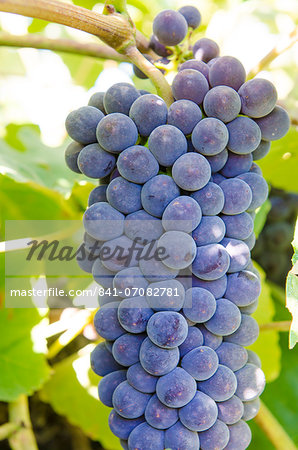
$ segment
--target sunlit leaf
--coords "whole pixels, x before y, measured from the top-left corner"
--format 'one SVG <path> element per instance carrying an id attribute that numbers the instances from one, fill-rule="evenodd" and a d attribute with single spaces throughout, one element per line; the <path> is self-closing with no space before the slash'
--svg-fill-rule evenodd
<path id="1" fill-rule="evenodd" d="M 289 344 L 290 350 L 294 347 L 298 341 L 298 219 L 297 221 L 295 231 L 294 239 L 292 243 L 294 251 L 294 254 L 292 259 L 293 263 L 293 267 L 289 273 L 287 278 L 286 291 L 286 305 L 288 309 L 292 315 L 292 321 L 290 329 Z"/>
<path id="2" fill-rule="evenodd" d="M 32 328 L 40 322 L 40 316 L 36 309 L 30 308 L 25 309 L 0 309 L 0 328 L 1 332 L 0 347 L 0 401 L 12 401 L 22 394 L 30 395 L 42 386 L 49 376 L 49 369 L 44 354 L 36 353 L 33 348 L 33 343 L 31 337 Z"/>
<path id="3" fill-rule="evenodd" d="M 256 216 L 254 222 L 254 232 L 257 238 L 261 232 L 265 224 L 267 216 L 271 208 L 271 205 L 270 200 L 266 200 L 261 207 L 257 209 L 256 214 Z"/>
<path id="4" fill-rule="evenodd" d="M 24 182 L 31 181 L 45 187 L 58 190 L 62 192 L 69 192 L 75 180 L 80 179 L 80 175 L 75 174 L 68 169 L 64 160 L 64 154 L 65 146 L 54 148 L 48 147 L 41 142 L 38 132 L 30 126 L 23 126 L 16 131 L 15 143 L 19 149 L 24 150 L 21 152 L 12 147 L 2 140 L 0 142 L 0 173 L 20 182 Z"/>
<path id="5" fill-rule="evenodd" d="M 281 368 L 280 365 L 281 352 L 279 344 L 279 335 L 277 331 L 271 330 L 261 332 L 257 340 L 250 348 L 256 352 L 260 356 L 262 363 L 262 368 L 266 376 L 267 382 L 275 380 L 278 376 Z M 275 312 L 275 307 L 270 288 L 265 279 L 265 274 L 262 269 L 258 265 L 258 269 L 261 275 L 262 289 L 257 310 L 252 316 L 257 320 L 259 324 L 271 322 L 274 320 Z"/>
<path id="6" fill-rule="evenodd" d="M 263 172 L 264 176 L 268 182 L 272 183 L 274 187 L 284 189 L 290 191 L 298 191 L 298 179 L 297 175 L 298 159 L 298 128 L 292 127 L 288 133 L 283 139 L 272 142 L 271 148 L 269 154 L 264 158 L 258 162 Z"/>

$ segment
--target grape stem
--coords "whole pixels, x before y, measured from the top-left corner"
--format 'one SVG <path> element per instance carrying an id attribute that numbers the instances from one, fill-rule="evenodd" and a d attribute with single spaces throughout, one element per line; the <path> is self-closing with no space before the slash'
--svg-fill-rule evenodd
<path id="1" fill-rule="evenodd" d="M 0 46 L 4 46 L 28 48 L 45 49 L 60 52 L 75 54 L 118 61 L 128 61 L 127 57 L 119 53 L 115 50 L 108 46 L 103 44 L 98 44 L 91 42 L 86 42 L 82 43 L 71 39 L 56 39 L 48 38 L 42 35 L 26 34 L 28 35 L 14 35 L 4 32 L 0 32 Z"/>
<path id="2" fill-rule="evenodd" d="M 278 321 L 276 322 L 272 322 L 268 323 L 260 324 L 260 331 L 272 331 L 270 330 L 277 331 L 283 331 L 288 332 L 290 328 L 291 322 L 292 321 Z"/>
<path id="3" fill-rule="evenodd" d="M 98 37 L 109 46 L 120 52 L 129 45 L 132 45 L 135 41 L 134 34 L 131 25 L 125 17 L 117 13 L 106 15 L 102 14 L 74 5 L 54 0 L 0 0 L 0 11 L 18 14 L 68 26 L 90 33 Z M 136 43 L 141 52 L 148 50 L 148 41 L 140 33 L 136 33 Z"/>
<path id="4" fill-rule="evenodd" d="M 21 426 L 15 423 L 9 422 L 0 426 L 0 441 L 7 439 L 18 430 L 19 430 L 20 427 Z"/>
<path id="5" fill-rule="evenodd" d="M 264 56 L 256 66 L 249 71 L 247 78 L 247 80 L 251 79 L 257 75 L 261 71 L 271 64 L 273 60 L 292 47 L 298 40 L 298 27 L 296 27 L 289 35 L 285 40 L 281 40 L 268 54 Z"/>
<path id="6" fill-rule="evenodd" d="M 142 54 L 135 46 L 131 46 L 126 49 L 125 53 L 134 64 L 144 73 L 148 76 L 154 85 L 156 89 L 158 95 L 163 98 L 168 107 L 172 104 L 174 100 L 172 94 L 171 88 L 167 81 L 159 69 L 158 69 L 145 58 Z"/>
<path id="7" fill-rule="evenodd" d="M 254 420 L 263 431 L 270 440 L 275 448 L 278 450 L 297 450 L 296 446 L 284 429 L 271 412 L 261 400 L 261 404 L 259 412 Z"/>
<path id="8" fill-rule="evenodd" d="M 30 416 L 27 396 L 21 395 L 17 400 L 8 404 L 9 419 L 11 424 L 15 424 L 19 430 L 16 430 L 9 438 L 9 442 L 11 449 L 16 450 L 38 450 L 38 448 L 32 428 Z"/>
<path id="9" fill-rule="evenodd" d="M 78 6 L 54 0 L 0 0 L 0 11 L 8 12 L 41 19 L 68 26 L 85 31 L 98 37 L 105 43 L 118 52 L 126 56 L 150 78 L 156 88 L 157 92 L 165 101 L 168 106 L 173 102 L 173 99 L 170 87 L 162 73 L 144 58 L 141 52 L 147 52 L 153 56 L 157 56 L 149 49 L 148 41 L 137 31 L 127 12 L 125 0 L 113 0 L 106 2 L 103 15 Z"/>

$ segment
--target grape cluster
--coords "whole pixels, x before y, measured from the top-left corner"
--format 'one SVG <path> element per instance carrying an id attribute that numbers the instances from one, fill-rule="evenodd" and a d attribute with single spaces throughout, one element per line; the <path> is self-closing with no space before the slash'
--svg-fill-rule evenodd
<path id="1" fill-rule="evenodd" d="M 247 422 L 257 414 L 265 381 L 258 356 L 247 348 L 258 338 L 258 325 L 252 315 L 256 309 L 261 286 L 258 274 L 251 262 L 250 252 L 255 242 L 253 228 L 255 211 L 267 199 L 268 187 L 255 161 L 269 153 L 270 141 L 283 137 L 289 128 L 289 118 L 284 109 L 276 105 L 277 95 L 274 86 L 268 80 L 256 79 L 245 82 L 246 74 L 240 61 L 230 56 L 220 57 L 217 44 L 209 39 L 200 39 L 193 47 L 193 58 L 182 63 L 171 85 L 175 102 L 168 108 L 162 98 L 136 89 L 128 83 L 119 83 L 92 96 L 88 105 L 70 113 L 66 120 L 67 131 L 74 141 L 66 150 L 66 162 L 72 170 L 100 180 L 100 185 L 91 192 L 84 217 L 86 258 L 78 261 L 83 270 L 93 274 L 94 279 L 102 288 L 99 298 L 100 307 L 93 324 L 103 340 L 93 351 L 91 357 L 92 370 L 101 377 L 98 390 L 100 400 L 112 409 L 109 419 L 110 430 L 119 438 L 124 449 L 137 450 L 197 450 L 241 450 L 248 447 L 252 436 Z M 196 28 L 200 21 L 200 13 L 194 7 L 183 7 L 180 12 L 164 10 L 154 20 L 151 46 L 158 55 L 165 56 L 174 51 L 166 47 L 179 44 L 187 34 L 188 27 Z"/>
<path id="2" fill-rule="evenodd" d="M 257 261 L 264 269 L 268 278 L 272 281 L 284 287 L 287 274 L 291 268 L 291 259 L 293 252 L 291 244 L 293 237 L 298 211 L 298 195 L 275 188 L 271 188 L 269 199 L 271 203 L 271 209 L 268 214 L 266 222 L 263 229 L 258 238 L 252 253 L 253 259 Z"/>

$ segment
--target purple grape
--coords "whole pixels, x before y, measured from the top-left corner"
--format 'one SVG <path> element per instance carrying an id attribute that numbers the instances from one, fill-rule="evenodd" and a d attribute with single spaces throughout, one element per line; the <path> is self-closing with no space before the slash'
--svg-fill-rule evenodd
<path id="1" fill-rule="evenodd" d="M 187 153 L 187 154 L 180 156 L 175 162 L 172 169 L 172 175 L 174 180 L 179 187 L 185 190 L 191 191 L 195 191 L 205 186 L 208 182 L 210 178 L 211 174 L 211 169 L 209 164 L 207 160 L 202 155 L 195 153 Z"/>
<path id="2" fill-rule="evenodd" d="M 208 65 L 204 62 L 196 59 L 190 59 L 181 64 L 178 69 L 180 71 L 179 72 L 186 69 L 191 69 L 196 70 L 202 73 L 205 77 L 208 82 L 209 80 L 209 69 Z"/>
<path id="3" fill-rule="evenodd" d="M 158 346 L 162 348 L 173 348 L 177 347 L 183 343 L 187 336 L 188 328 L 187 322 L 182 315 L 176 312 L 172 311 L 163 311 L 155 313 L 151 316 L 148 322 L 147 327 L 147 332 L 148 336 L 153 343 Z"/>
<path id="4" fill-rule="evenodd" d="M 185 301 L 184 305 L 183 310 L 184 315 L 190 320 L 195 323 L 204 323 L 212 317 L 215 312 L 216 308 L 216 302 L 214 297 L 211 292 L 206 289 L 199 287 L 194 287 L 187 290 L 185 296 Z"/>
<path id="5" fill-rule="evenodd" d="M 175 198 L 179 196 L 180 192 L 178 187 L 172 178 L 166 175 L 157 175 L 145 183 L 142 189 L 141 194 L 141 199 L 143 208 L 150 214 L 157 217 L 161 217 L 167 205 Z M 177 161 L 179 161 L 180 157 Z"/>
<path id="6" fill-rule="evenodd" d="M 193 377 L 181 367 L 178 367 L 169 373 L 159 378 L 156 387 L 156 392 L 159 399 L 163 404 L 169 407 L 174 408 L 181 408 L 186 405 L 192 400 L 195 395 L 197 390 L 197 386 L 195 381 Z"/>
<path id="7" fill-rule="evenodd" d="M 258 324 L 254 318 L 245 314 L 241 314 L 241 323 L 238 329 L 232 334 L 226 337 L 225 341 L 241 345 L 246 347 L 251 345 L 255 342 L 258 337 L 259 333 L 259 328 Z"/>
<path id="8" fill-rule="evenodd" d="M 65 151 L 65 160 L 66 164 L 70 170 L 74 171 L 73 172 L 81 174 L 82 173 L 79 167 L 78 166 L 78 157 L 80 153 L 83 148 L 83 145 L 82 145 L 77 142 L 73 141 L 68 146 Z"/>
<path id="9" fill-rule="evenodd" d="M 235 344 L 227 342 L 223 342 L 216 350 L 217 356 L 218 354 L 220 364 L 224 365 L 234 371 L 241 369 L 248 361 L 248 357 L 247 350 L 240 345 Z"/>
<path id="10" fill-rule="evenodd" d="M 229 440 L 229 430 L 226 424 L 219 420 L 216 420 L 215 424 L 207 430 L 203 432 L 199 433 L 200 444 L 202 450 L 223 450 L 226 446 Z"/>
<path id="11" fill-rule="evenodd" d="M 181 358 L 189 352 L 194 349 L 203 345 L 203 336 L 201 332 L 198 328 L 194 327 L 188 327 L 188 333 L 186 338 L 182 344 L 179 347 L 180 354 Z"/>
<path id="12" fill-rule="evenodd" d="M 250 237 L 253 233 L 254 225 L 252 217 L 248 213 L 245 212 L 231 216 L 223 214 L 219 217 L 224 221 L 226 228 L 226 237 L 228 237 L 236 239 L 240 239 L 244 241 Z"/>
<path id="13" fill-rule="evenodd" d="M 235 119 L 231 122 L 227 124 L 229 135 L 229 140 L 227 145 L 228 149 L 235 153 L 240 154 L 247 154 L 252 152 L 257 149 L 261 141 L 261 130 L 259 126 L 251 119 L 247 117 L 240 116 Z"/>
<path id="14" fill-rule="evenodd" d="M 130 108 L 133 103 L 140 95 L 137 89 L 132 85 L 128 83 L 116 83 L 110 87 L 107 91 L 104 96 L 104 107 L 107 114 L 116 113 L 120 113 L 128 115 Z"/>
<path id="15" fill-rule="evenodd" d="M 199 440 L 198 433 L 191 431 L 187 428 L 179 421 L 174 425 L 165 431 L 165 448 L 170 448 L 173 450 L 189 450 L 187 449 L 195 450 L 199 450 L 200 446 Z"/>
<path id="16" fill-rule="evenodd" d="M 148 145 L 149 149 L 155 157 L 159 164 L 165 167 L 169 167 L 183 154 L 187 152 L 187 142 L 185 137 L 179 129 L 172 125 L 161 125 L 153 130 L 149 137 L 148 141 Z"/>
<path id="17" fill-rule="evenodd" d="M 229 335 L 236 331 L 239 327 L 241 322 L 241 315 L 239 309 L 235 304 L 224 298 L 216 300 L 216 310 L 212 317 L 205 323 L 205 327 L 211 332 L 218 335 L 225 336 Z"/>
<path id="18" fill-rule="evenodd" d="M 182 358 L 181 365 L 195 380 L 202 381 L 207 379 L 211 377 L 216 371 L 218 367 L 218 357 L 215 351 L 209 347 L 205 346 L 201 346 L 194 349 L 189 352 Z"/>
<path id="19" fill-rule="evenodd" d="M 225 275 L 215 280 L 210 281 L 204 280 L 202 280 L 198 278 L 193 275 L 192 278 L 192 286 L 195 287 L 200 287 L 205 289 L 212 293 L 216 299 L 221 298 L 223 297 L 226 290 L 227 284 L 227 276 Z"/>
<path id="20" fill-rule="evenodd" d="M 94 318 L 94 325 L 96 330 L 99 335 L 105 339 L 111 340 L 115 340 L 126 332 L 122 327 L 119 322 L 118 318 L 117 313 L 119 302 L 114 301 L 101 307 L 97 312 Z"/>
<path id="21" fill-rule="evenodd" d="M 201 189 L 192 193 L 191 196 L 193 198 L 197 201 L 201 208 L 203 215 L 210 216 L 214 216 L 220 213 L 224 205 L 224 195 L 222 189 L 214 183 L 210 182 Z"/>
<path id="22" fill-rule="evenodd" d="M 132 146 L 136 143 L 138 136 L 138 131 L 136 126 L 132 120 L 124 114 L 120 113 L 113 113 L 106 116 L 100 121 L 96 129 L 96 136 L 99 144 L 107 151 L 114 153 L 119 153 L 125 149 Z"/>
<path id="23" fill-rule="evenodd" d="M 204 337 L 204 345 L 209 347 L 215 350 L 221 345 L 223 339 L 222 336 L 219 336 L 212 333 L 208 331 L 206 327 L 202 324 L 201 323 L 198 327 L 202 333 Z"/>
<path id="24" fill-rule="evenodd" d="M 96 108 L 92 106 L 84 106 L 69 113 L 66 119 L 65 126 L 67 131 L 69 135 L 73 140 L 85 145 L 97 142 L 96 141 L 96 129 L 100 121 L 104 118 L 104 114 Z"/>
<path id="25" fill-rule="evenodd" d="M 192 142 L 196 150 L 200 153 L 206 156 L 212 156 L 217 154 L 224 150 L 228 142 L 229 138 L 229 134 L 227 128 L 224 123 L 217 119 L 208 117 L 202 120 L 196 125 L 192 133 Z"/>
<path id="26" fill-rule="evenodd" d="M 206 38 L 201 38 L 200 40 L 196 41 L 196 42 L 193 47 L 193 54 L 196 60 L 201 60 L 206 63 L 215 58 L 218 57 L 219 53 L 219 48 L 218 44 L 214 41 L 210 39 Z"/>
<path id="27" fill-rule="evenodd" d="M 254 400 L 260 396 L 263 391 L 265 387 L 265 377 L 263 371 L 258 367 L 253 364 L 249 363 L 237 371 L 235 373 L 237 380 L 237 386 L 236 395 L 243 401 L 250 401 Z"/>
<path id="28" fill-rule="evenodd" d="M 172 86 L 173 95 L 176 100 L 184 100 L 182 99 L 190 100 L 199 105 L 203 102 L 205 96 L 209 89 L 208 83 L 204 75 L 200 72 L 196 70 L 190 69 L 186 69 L 179 72 L 175 77 L 173 81 Z"/>
<path id="29" fill-rule="evenodd" d="M 186 21 L 183 15 L 178 12 L 171 10 L 164 10 L 158 14 L 155 18 L 153 22 L 153 33 L 162 44 L 169 46 L 173 46 L 179 44 L 183 40 L 187 33 L 188 26 Z"/>
<path id="30" fill-rule="evenodd" d="M 188 100 L 178 100 L 171 105 L 168 112 L 168 124 L 178 128 L 180 130 L 186 135 L 191 134 L 194 128 L 202 118 L 202 114 L 201 110 L 197 104 L 192 101 Z M 172 128 L 170 129 L 174 132 Z M 171 141 L 168 143 L 171 144 Z M 160 164 L 164 165 L 163 163 Z"/>
<path id="31" fill-rule="evenodd" d="M 223 276 L 227 272 L 230 263 L 230 259 L 228 254 L 224 247 L 219 244 L 211 244 L 200 247 L 198 247 L 196 256 L 192 264 L 192 273 L 199 278 L 203 279 L 208 281 L 215 280 Z"/>
<path id="32" fill-rule="evenodd" d="M 104 102 L 103 104 L 105 92 L 95 92 L 90 98 L 88 104 L 88 106 L 92 106 L 95 107 L 101 111 L 105 116 L 106 114 L 106 112 L 104 106 Z"/>
<path id="33" fill-rule="evenodd" d="M 260 78 L 256 78 L 246 82 L 241 86 L 239 90 L 239 94 L 241 99 L 242 106 L 241 111 L 244 114 L 253 118 L 258 118 L 263 117 L 270 113 L 275 106 L 277 99 L 277 92 L 275 87 L 270 81 Z"/>
<path id="34" fill-rule="evenodd" d="M 139 96 L 139 98 L 132 104 L 129 114 L 130 118 L 134 121 L 140 134 L 147 137 L 157 127 L 166 123 L 167 121 L 167 107 L 165 103 L 161 98 L 156 95 L 150 94 Z M 126 148 L 130 146 L 135 144 L 135 141 L 131 144 L 126 146 Z"/>
<path id="35" fill-rule="evenodd" d="M 109 425 L 113 434 L 114 434 L 119 438 L 125 440 L 127 440 L 130 434 L 133 430 L 137 426 L 145 421 L 144 417 L 142 417 L 134 419 L 126 419 L 118 414 L 117 413 L 113 408 L 109 416 Z"/>
<path id="36" fill-rule="evenodd" d="M 183 15 L 186 20 L 189 27 L 193 29 L 194 29 L 198 28 L 201 22 L 201 15 L 199 11 L 196 7 L 187 5 L 182 7 L 178 10 L 179 13 Z"/>
<path id="37" fill-rule="evenodd" d="M 146 408 L 145 413 L 145 418 L 148 424 L 153 427 L 157 429 L 161 429 L 161 430 L 169 428 L 173 425 L 178 421 L 178 413 L 177 409 L 168 407 L 159 401 L 157 395 L 153 395 L 149 401 Z"/>
<path id="38" fill-rule="evenodd" d="M 231 56 L 223 56 L 218 59 L 211 67 L 209 73 L 209 82 L 212 87 L 224 85 L 232 88 L 237 91 L 244 82 L 245 82 L 246 76 L 245 70 L 241 62 L 237 59 Z M 216 55 L 212 57 L 219 56 Z"/>
<path id="39" fill-rule="evenodd" d="M 205 112 L 207 116 L 214 117 L 220 120 L 225 123 L 229 122 L 235 119 L 238 115 L 240 111 L 241 107 L 241 101 L 239 96 L 237 92 L 232 88 L 228 86 L 216 86 L 209 91 L 206 95 L 204 99 L 203 105 Z"/>
<path id="40" fill-rule="evenodd" d="M 139 184 L 143 184 L 148 181 L 152 177 L 157 175 L 159 170 L 159 165 L 155 158 L 152 154 L 146 147 L 140 145 L 136 145 L 126 149 L 119 155 L 117 163 L 117 167 L 119 172 L 121 176 L 131 182 Z"/>
<path id="41" fill-rule="evenodd" d="M 230 265 L 228 271 L 230 273 L 238 272 L 245 269 L 249 263 L 250 259 L 250 252 L 248 246 L 241 240 L 230 238 L 225 238 L 221 241 L 221 245 L 223 245 L 227 251 L 230 257 Z"/>
<path id="42" fill-rule="evenodd" d="M 224 177 L 230 178 L 235 177 L 245 172 L 249 171 L 252 164 L 252 155 L 251 153 L 242 155 L 230 152 L 229 151 L 227 161 L 224 167 L 222 168 L 221 173 Z"/>
<path id="43" fill-rule="evenodd" d="M 217 172 L 222 169 L 227 161 L 228 157 L 228 151 L 229 150 L 225 149 L 216 155 L 211 156 L 207 156 L 206 158 L 210 164 L 212 173 Z"/>
<path id="44" fill-rule="evenodd" d="M 243 402 L 244 410 L 242 418 L 242 420 L 247 421 L 251 420 L 257 415 L 260 408 L 260 400 L 259 398 L 255 398 L 257 399 L 247 402 Z"/>
<path id="45" fill-rule="evenodd" d="M 229 442 L 225 448 L 225 450 L 245 450 L 249 445 L 251 441 L 251 431 L 248 425 L 242 420 L 241 420 L 236 423 L 228 426 L 230 434 Z"/>
<path id="46" fill-rule="evenodd" d="M 168 231 L 174 230 L 177 231 L 183 231 L 189 233 L 195 229 L 199 224 L 201 220 L 202 214 L 200 206 L 198 202 L 194 199 L 188 196 L 179 196 L 170 202 L 167 207 L 166 207 L 162 217 L 162 224 L 165 230 Z"/>
<path id="47" fill-rule="evenodd" d="M 172 54 L 172 50 L 167 48 L 162 44 L 160 43 L 155 35 L 152 35 L 150 39 L 149 46 L 156 54 L 162 57 L 166 57 Z M 146 95 L 150 93 L 146 91 Z"/>
<path id="48" fill-rule="evenodd" d="M 109 374 L 120 370 L 124 368 L 116 362 L 113 356 L 106 347 L 104 342 L 98 344 L 91 353 L 90 357 L 92 370 L 98 375 L 103 377 Z"/>
<path id="49" fill-rule="evenodd" d="M 154 393 L 156 389 L 156 384 L 159 378 L 149 374 L 149 373 L 144 370 L 140 363 L 136 363 L 128 368 L 127 375 L 127 380 L 129 384 L 139 391 L 145 393 Z"/>
<path id="50" fill-rule="evenodd" d="M 235 394 L 237 386 L 237 381 L 236 377 L 232 371 L 228 367 L 219 364 L 216 372 L 208 380 L 202 381 L 198 383 L 198 389 L 203 392 L 217 402 L 225 401 L 232 397 Z"/>
<path id="51" fill-rule="evenodd" d="M 225 233 L 225 225 L 223 221 L 217 216 L 203 216 L 201 221 L 197 228 L 193 231 L 192 236 L 197 246 L 200 246 L 217 243 L 221 242 L 224 237 Z"/>
<path id="52" fill-rule="evenodd" d="M 100 380 L 98 387 L 98 393 L 100 401 L 105 405 L 109 407 L 113 407 L 112 398 L 114 391 L 119 384 L 126 380 L 126 370 L 119 370 L 106 375 Z"/>
<path id="53" fill-rule="evenodd" d="M 135 389 L 126 381 L 125 381 L 118 385 L 114 392 L 112 400 L 115 411 L 122 417 L 128 419 L 135 419 L 141 417 L 144 413 L 148 402 L 150 398 L 150 394 L 145 394 L 140 392 Z"/>
<path id="54" fill-rule="evenodd" d="M 114 343 L 112 349 L 112 353 L 116 361 L 123 366 L 128 367 L 138 362 L 139 360 L 139 350 L 142 343 L 145 337 L 145 334 L 134 334 L 126 333 L 117 338 Z"/>
<path id="55" fill-rule="evenodd" d="M 106 193 L 108 202 L 110 203 L 112 207 L 125 214 L 129 214 L 141 209 L 142 208 L 141 201 L 141 191 L 142 187 L 139 185 L 128 181 L 124 178 L 118 177 L 113 180 L 109 183 Z"/>
<path id="56" fill-rule="evenodd" d="M 102 178 L 110 174 L 115 166 L 116 162 L 115 156 L 107 152 L 97 144 L 93 143 L 86 146 L 80 151 L 78 158 L 78 166 L 81 172 L 88 177 L 93 178 Z"/>
<path id="57" fill-rule="evenodd" d="M 235 178 L 230 178 L 232 179 L 227 179 L 221 182 L 220 186 L 224 193 L 225 199 L 224 206 L 222 210 L 223 214 L 232 215 L 239 214 L 245 211 L 250 206 L 252 199 L 252 192 L 249 185 L 242 180 Z"/>
<path id="58" fill-rule="evenodd" d="M 136 449 L 157 450 L 164 450 L 164 431 L 155 429 L 146 423 L 142 423 L 135 428 L 133 430 L 129 436 L 128 441 L 128 445 L 129 449 Z"/>
<path id="59" fill-rule="evenodd" d="M 106 195 L 107 184 L 106 184 L 95 187 L 90 193 L 88 199 L 88 206 L 90 207 L 92 204 L 100 202 L 107 202 Z"/>
<path id="60" fill-rule="evenodd" d="M 179 411 L 179 416 L 180 420 L 185 427 L 192 431 L 204 431 L 210 428 L 215 422 L 217 418 L 217 407 L 215 401 L 210 397 L 202 392 L 198 391 L 194 397 L 186 406 L 182 407 Z"/>
<path id="61" fill-rule="evenodd" d="M 161 376 L 166 374 L 170 372 L 175 369 L 178 364 L 179 360 L 179 351 L 177 347 L 170 349 L 164 349 L 157 346 L 151 342 L 149 338 L 146 338 L 143 342 L 140 349 L 140 362 L 143 368 L 150 374 L 156 376 Z"/>
<path id="62" fill-rule="evenodd" d="M 256 275 L 249 271 L 245 270 L 238 273 L 230 274 L 228 276 L 227 288 L 225 294 L 226 298 L 230 300 L 240 307 L 249 305 L 255 301 L 260 294 L 261 290 L 261 286 L 260 281 Z"/>
<path id="63" fill-rule="evenodd" d="M 243 414 L 244 409 L 243 404 L 240 399 L 236 396 L 234 395 L 229 399 L 225 401 L 217 403 L 218 411 L 218 419 L 219 419 L 228 425 L 232 425 L 240 420 Z"/>

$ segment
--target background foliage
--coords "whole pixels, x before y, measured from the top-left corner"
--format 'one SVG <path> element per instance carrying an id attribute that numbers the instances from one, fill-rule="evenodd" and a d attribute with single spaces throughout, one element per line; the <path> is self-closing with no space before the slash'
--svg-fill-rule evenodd
<path id="1" fill-rule="evenodd" d="M 91 94 L 97 90 L 104 91 L 115 82 L 133 80 L 138 88 L 153 90 L 149 81 L 133 78 L 131 64 L 98 60 L 94 58 L 32 49 L 15 49 L 0 46 L 0 239 L 5 240 L 5 220 L 80 219 L 87 203 L 87 197 L 94 184 L 71 172 L 65 167 L 63 154 L 67 143 L 64 121 L 66 116 L 72 109 L 86 104 Z M 87 316 L 72 308 L 57 312 L 46 308 L 42 310 L 10 310 L 4 308 L 4 276 L 0 281 L 0 402 L 16 402 L 21 394 L 28 396 L 38 393 L 38 401 L 48 403 L 57 414 L 65 416 L 70 423 L 81 428 L 86 435 L 109 450 L 120 449 L 118 441 L 108 430 L 107 419 L 109 411 L 96 400 L 98 379 L 89 369 L 89 354 L 98 338 L 92 328 L 92 312 Z M 240 59 L 249 72 L 275 44 L 283 40 L 298 22 L 298 3 L 294 0 L 283 2 L 276 0 L 208 0 L 190 1 L 150 0 L 150 6 L 146 0 L 129 0 L 129 11 L 138 29 L 149 37 L 153 18 L 159 10 L 189 4 L 195 4 L 202 12 L 203 23 L 193 40 L 203 34 L 219 42 L 223 54 L 234 55 Z M 262 399 L 298 446 L 297 416 L 298 392 L 297 374 L 298 370 L 297 348 L 289 351 L 287 334 L 272 330 L 262 332 L 254 348 L 261 357 L 268 384 Z M 298 156 L 298 130 L 294 125 L 285 138 L 273 144 L 269 156 L 259 163 L 269 184 L 288 191 L 298 192 L 297 162 Z M 273 81 L 278 90 L 280 102 L 289 111 L 294 123 L 298 118 L 298 44 L 280 56 L 260 75 Z M 96 42 L 95 38 L 82 32 L 42 21 L 1 13 L 0 18 L 1 30 L 15 34 L 38 33 L 54 38 L 65 37 L 87 42 Z M 285 290 L 266 281 L 266 275 L 261 269 L 263 290 L 255 317 L 260 324 L 291 319 L 291 315 L 285 306 Z M 252 423 L 254 438 L 250 448 L 258 450 L 275 448 L 256 424 Z M 297 277 L 293 271 L 288 283 L 288 308 L 297 314 Z M 102 5 L 93 0 L 76 0 L 75 4 L 101 11 Z M 256 232 L 261 230 L 269 209 L 268 205 L 258 213 Z M 28 285 L 53 285 L 53 280 L 27 279 Z M 87 277 L 77 283 L 82 289 L 91 282 Z M 56 335 L 52 330 L 58 319 L 62 329 Z M 4 275 L 4 251 L 0 255 L 1 271 Z M 294 328 L 291 339 L 292 347 L 297 336 Z M 54 342 L 60 336 L 61 342 Z M 66 448 L 72 448 L 68 441 Z"/>

